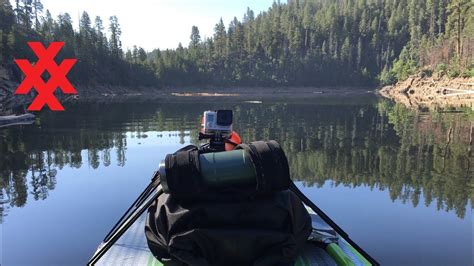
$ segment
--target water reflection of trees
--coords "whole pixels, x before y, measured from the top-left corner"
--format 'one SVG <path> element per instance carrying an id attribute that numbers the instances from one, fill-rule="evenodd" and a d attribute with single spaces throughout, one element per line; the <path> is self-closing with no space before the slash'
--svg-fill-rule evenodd
<path id="1" fill-rule="evenodd" d="M 6 208 L 13 206 L 20 207 L 26 205 L 29 193 L 34 200 L 42 200 L 47 198 L 50 191 L 55 188 L 57 171 L 65 167 L 78 168 L 83 167 L 83 162 L 87 162 L 89 167 L 96 169 L 101 165 L 108 168 L 113 162 L 113 157 L 117 166 L 124 166 L 126 162 L 127 132 L 134 138 L 144 138 L 148 136 L 144 132 L 154 131 L 173 131 L 180 129 L 179 135 L 183 144 L 185 134 L 184 129 L 188 127 L 186 123 L 191 123 L 194 128 L 198 119 L 197 113 L 194 117 L 184 115 L 183 111 L 170 113 L 168 108 L 160 108 L 156 109 L 149 105 L 143 108 L 131 104 L 109 105 L 92 104 L 88 105 L 69 106 L 67 114 L 49 113 L 40 114 L 40 121 L 37 125 L 8 128 L 0 131 L 0 223 L 6 214 Z"/>
<path id="2" fill-rule="evenodd" d="M 399 199 L 404 202 L 411 201 L 415 207 L 419 204 L 421 195 L 423 195 L 425 206 L 436 200 L 438 209 L 455 210 L 459 217 L 464 217 L 467 205 L 472 193 L 472 188 L 468 185 L 474 181 L 473 167 L 474 159 L 470 142 L 470 135 L 471 120 L 468 115 L 458 114 L 430 114 L 413 112 L 401 106 L 395 106 L 382 102 L 375 108 L 358 107 L 351 111 L 347 110 L 346 115 L 333 115 L 329 112 L 315 110 L 313 125 L 303 124 L 287 127 L 289 131 L 280 133 L 286 134 L 284 145 L 288 155 L 293 175 L 311 185 L 321 185 L 327 180 L 333 180 L 336 185 L 356 186 L 364 185 L 389 191 L 392 199 Z"/>
<path id="3" fill-rule="evenodd" d="M 378 103 L 360 104 L 286 104 L 282 103 L 264 104 L 219 104 L 215 103 L 118 104 L 69 106 L 67 114 L 45 113 L 41 115 L 41 125 L 20 127 L 0 131 L 0 200 L 10 206 L 24 206 L 29 192 L 35 200 L 45 199 L 56 184 L 56 172 L 64 167 L 80 168 L 86 160 L 89 166 L 95 169 L 102 165 L 106 167 L 112 164 L 124 166 L 126 162 L 127 131 L 135 138 L 162 137 L 162 132 L 152 137 L 150 131 L 176 131 L 184 144 L 184 136 L 189 135 L 192 143 L 197 143 L 197 129 L 202 110 L 232 107 L 235 111 L 235 128 L 245 141 L 263 139 L 275 139 L 281 142 L 289 158 L 292 174 L 296 179 L 303 180 L 309 185 L 321 185 L 329 179 L 337 185 L 354 186 L 366 185 L 375 188 L 389 191 L 391 198 L 418 205 L 422 196 L 425 205 L 436 202 L 438 209 L 455 210 L 459 217 L 464 217 L 467 204 L 472 195 L 473 171 L 472 137 L 470 131 L 473 115 L 453 113 L 449 114 L 414 112 L 401 106 L 382 101 Z M 2 204 L 0 214 L 5 212 Z"/>
<path id="4" fill-rule="evenodd" d="M 464 113 L 433 113 L 415 112 L 400 106 L 383 101 L 374 106 L 306 106 L 276 105 L 262 110 L 252 109 L 242 110 L 240 122 L 244 139 L 279 139 L 288 156 L 293 177 L 304 181 L 308 185 L 322 186 L 327 180 L 332 180 L 335 185 L 356 186 L 365 185 L 382 190 L 388 190 L 392 201 L 396 199 L 418 205 L 422 196 L 425 206 L 435 202 L 437 209 L 454 210 L 459 217 L 464 217 L 468 203 L 472 195 L 472 184 L 474 180 L 474 160 L 471 131 L 473 115 Z"/>

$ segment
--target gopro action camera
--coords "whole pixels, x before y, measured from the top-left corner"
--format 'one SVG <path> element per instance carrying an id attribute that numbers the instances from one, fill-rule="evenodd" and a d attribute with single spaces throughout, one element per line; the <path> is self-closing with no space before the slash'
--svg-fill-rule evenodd
<path id="1" fill-rule="evenodd" d="M 232 128 L 233 116 L 232 110 L 217 110 L 215 111 L 205 111 L 203 117 L 203 121 L 202 126 L 204 134 L 213 135 L 216 133 L 228 134 L 232 132 Z"/>

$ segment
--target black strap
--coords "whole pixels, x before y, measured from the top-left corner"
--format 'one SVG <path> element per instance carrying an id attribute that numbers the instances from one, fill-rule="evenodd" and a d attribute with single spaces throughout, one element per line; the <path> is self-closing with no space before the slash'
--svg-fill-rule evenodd
<path id="1" fill-rule="evenodd" d="M 257 141 L 249 144 L 241 144 L 235 148 L 238 149 L 244 149 L 250 156 L 256 170 L 256 192 L 265 194 L 288 189 L 290 184 L 290 178 L 288 162 L 286 157 L 280 145 L 275 141 L 270 141 L 266 142 L 262 141 Z"/>
<path id="2" fill-rule="evenodd" d="M 200 168 L 198 156 L 199 156 L 199 151 L 196 146 L 190 145 L 179 150 L 173 154 L 168 154 L 165 159 L 166 178 L 163 178 L 163 182 L 166 180 L 167 189 L 166 187 L 165 191 L 179 197 L 186 197 L 191 194 L 196 193 L 200 193 L 203 187 L 202 184 L 202 178 L 200 178 Z"/>

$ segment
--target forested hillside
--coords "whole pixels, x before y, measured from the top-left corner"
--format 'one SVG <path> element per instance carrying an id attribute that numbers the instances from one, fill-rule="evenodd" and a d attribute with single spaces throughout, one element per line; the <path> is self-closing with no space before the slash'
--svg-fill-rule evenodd
<path id="1" fill-rule="evenodd" d="M 193 84 L 278 85 L 369 85 L 380 81 L 390 83 L 414 73 L 421 67 L 428 66 L 447 71 L 452 75 L 473 75 L 474 33 L 474 9 L 472 0 L 289 0 L 289 3 L 274 3 L 268 11 L 256 15 L 248 9 L 241 22 L 236 18 L 226 27 L 222 20 L 215 25 L 214 37 L 202 40 L 196 27 L 192 27 L 191 40 L 187 49 L 180 46 L 175 50 L 155 51 L 150 54 L 149 59 L 159 77 L 167 84 Z"/>
<path id="2" fill-rule="evenodd" d="M 67 13 L 53 18 L 39 0 L 16 0 L 13 7 L 8 0 L 0 0 L 0 63 L 8 68 L 19 81 L 22 75 L 13 63 L 13 58 L 34 57 L 26 45 L 26 41 L 39 40 L 45 43 L 52 41 L 66 41 L 66 47 L 60 57 L 77 57 L 79 61 L 70 74 L 73 81 L 83 84 L 96 84 L 168 86 L 196 85 L 215 86 L 305 86 L 374 85 L 380 83 L 392 83 L 425 68 L 427 74 L 434 70 L 443 72 L 451 76 L 473 76 L 474 34 L 474 9 L 472 0 L 292 0 L 287 3 L 275 2 L 267 11 L 257 14 L 248 8 L 241 21 L 236 18 L 227 25 L 221 20 L 216 23 L 213 37 L 202 39 L 196 26 L 192 27 L 189 44 L 180 45 L 174 50 L 157 50 L 147 53 L 143 48 L 135 47 L 131 50 L 123 51 L 120 40 L 121 32 L 117 17 L 110 17 L 110 27 L 105 31 L 101 17 L 91 19 L 85 11 L 81 16 L 78 31 L 73 30 L 71 17 Z M 171 25 L 155 25 L 155 27 L 168 27 Z M 143 28 L 144 33 L 153 29 Z"/>
<path id="3" fill-rule="evenodd" d="M 104 29 L 104 23 L 100 17 L 90 18 L 87 12 L 81 14 L 79 31 L 74 31 L 71 16 L 65 12 L 54 19 L 39 0 L 16 0 L 13 7 L 9 0 L 0 0 L 0 65 L 6 68 L 10 73 L 13 80 L 21 81 L 21 73 L 14 63 L 13 58 L 26 58 L 36 62 L 36 58 L 27 45 L 27 41 L 40 41 L 45 45 L 52 41 L 64 41 L 65 45 L 60 53 L 56 58 L 59 63 L 64 58 L 77 58 L 78 61 L 71 71 L 68 76 L 75 84 L 86 85 L 102 84 L 113 85 L 136 86 L 144 85 L 153 86 L 157 81 L 153 71 L 145 65 L 129 63 L 123 59 L 123 53 L 120 40 L 121 34 L 120 26 L 116 16 L 110 16 L 108 30 Z"/>

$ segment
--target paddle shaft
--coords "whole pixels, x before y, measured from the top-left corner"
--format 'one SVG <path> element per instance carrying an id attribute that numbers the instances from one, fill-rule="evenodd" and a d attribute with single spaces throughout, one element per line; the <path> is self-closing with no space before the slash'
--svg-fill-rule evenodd
<path id="1" fill-rule="evenodd" d="M 98 261 L 113 245 L 130 227 L 151 205 L 163 192 L 161 188 L 157 188 L 160 184 L 159 180 L 159 176 L 156 172 L 150 183 L 124 214 L 122 216 L 109 233 L 107 234 L 99 248 L 86 265 L 95 265 Z M 143 203 L 148 197 L 149 199 L 143 206 Z M 135 207 L 134 211 L 131 214 L 130 211 Z M 151 194 L 155 191 L 157 192 L 153 195 Z"/>
<path id="2" fill-rule="evenodd" d="M 116 233 L 111 236 L 107 242 L 104 242 L 88 263 L 87 265 L 95 265 L 98 261 L 112 246 L 130 227 L 153 203 L 162 193 L 162 189 L 159 189 L 156 194 L 152 196 L 148 202 L 144 205 L 136 212 L 131 216 L 130 220 L 117 229 Z"/>
<path id="3" fill-rule="evenodd" d="M 154 189 L 158 186 L 159 172 L 155 172 L 152 178 L 150 183 L 148 185 L 135 201 L 132 204 L 117 222 L 112 228 L 106 236 L 104 237 L 103 242 L 107 242 L 108 238 L 113 234 L 116 229 L 123 221 L 134 207 L 136 208 L 142 204 L 144 200 L 148 197 L 153 190 Z"/>

